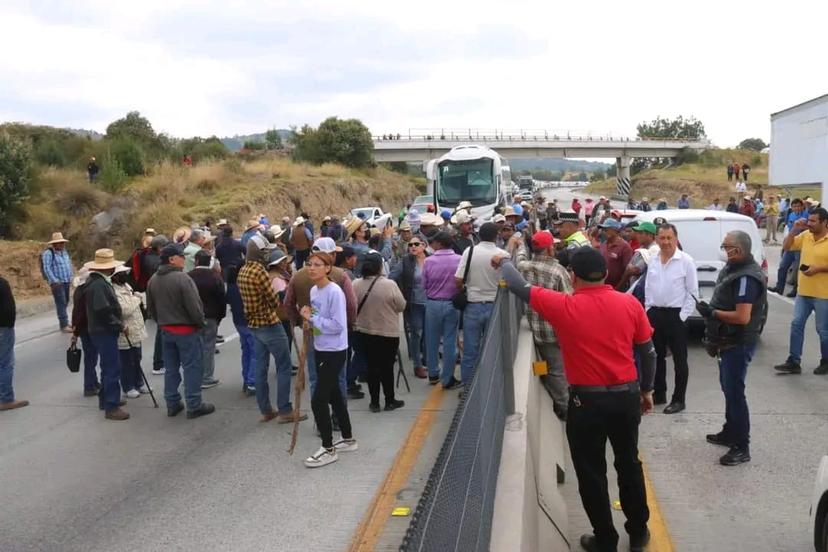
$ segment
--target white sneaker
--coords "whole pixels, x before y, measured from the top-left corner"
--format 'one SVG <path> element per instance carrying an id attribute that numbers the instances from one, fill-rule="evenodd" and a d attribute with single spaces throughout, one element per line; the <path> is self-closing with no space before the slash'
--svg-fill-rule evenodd
<path id="1" fill-rule="evenodd" d="M 166 371 L 165 368 L 162 368 L 157 370 L 153 368 L 152 373 L 154 375 L 164 375 Z"/>
<path id="2" fill-rule="evenodd" d="M 152 387 L 147 387 L 146 385 L 142 385 L 138 390 L 139 393 L 142 394 L 149 394 L 152 389 L 150 388 Z"/>
<path id="3" fill-rule="evenodd" d="M 315 468 L 327 465 L 337 461 L 338 459 L 336 448 L 328 449 L 320 447 L 317 452 L 304 460 L 305 466 L 309 468 Z"/>
<path id="4" fill-rule="evenodd" d="M 358 444 L 356 439 L 342 439 L 342 438 L 334 442 L 334 447 L 337 452 L 352 452 L 358 450 Z"/>
<path id="5" fill-rule="evenodd" d="M 138 398 L 140 395 L 139 391 L 135 389 L 130 389 L 130 390 L 126 392 L 126 394 L 127 398 L 132 399 Z"/>

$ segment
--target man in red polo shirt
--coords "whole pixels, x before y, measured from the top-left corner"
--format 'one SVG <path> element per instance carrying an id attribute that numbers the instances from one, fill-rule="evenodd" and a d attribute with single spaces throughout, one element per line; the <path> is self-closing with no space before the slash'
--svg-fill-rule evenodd
<path id="1" fill-rule="evenodd" d="M 647 523 L 649 517 L 642 467 L 638 457 L 638 428 L 641 416 L 653 409 L 652 394 L 656 357 L 651 338 L 652 330 L 643 307 L 634 297 L 614 291 L 612 287 L 605 284 L 607 264 L 603 255 L 593 248 L 583 247 L 572 251 L 568 268 L 574 289 L 573 295 L 529 285 L 506 257 L 494 257 L 492 265 L 500 268 L 510 290 L 523 299 L 554 328 L 561 350 L 567 380 L 570 385 L 567 425 L 567 435 L 583 505 L 593 526 L 594 535 L 584 534 L 579 543 L 588 551 L 616 550 L 618 538 L 612 519 L 606 475 L 606 442 L 608 438 L 613 448 L 622 508 L 627 519 L 625 527 L 629 534 L 631 551 L 643 551 L 650 539 Z M 582 323 L 595 320 L 612 320 L 613 330 L 605 333 L 601 339 L 584 339 Z M 634 347 L 641 356 L 641 372 L 639 381 L 632 353 Z"/>

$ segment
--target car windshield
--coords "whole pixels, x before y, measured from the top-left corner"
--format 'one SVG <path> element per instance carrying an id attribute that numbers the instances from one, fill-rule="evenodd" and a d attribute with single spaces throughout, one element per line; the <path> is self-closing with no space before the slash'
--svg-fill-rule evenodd
<path id="1" fill-rule="evenodd" d="M 373 218 L 374 214 L 374 208 L 361 208 L 359 209 L 352 209 L 351 214 L 358 217 L 361 212 L 363 214 L 365 219 L 369 219 Z"/>
<path id="2" fill-rule="evenodd" d="M 417 196 L 412 203 L 413 204 L 424 204 L 431 203 L 433 202 L 432 197 L 433 196 L 427 195 L 420 195 L 422 196 Z"/>
<path id="3" fill-rule="evenodd" d="M 480 159 L 479 160 L 457 161 L 444 161 L 439 167 L 436 196 L 437 203 L 441 208 L 445 207 L 452 208 L 462 201 L 469 201 L 474 206 L 482 206 L 496 203 L 497 199 L 496 183 L 493 173 L 493 159 Z"/>

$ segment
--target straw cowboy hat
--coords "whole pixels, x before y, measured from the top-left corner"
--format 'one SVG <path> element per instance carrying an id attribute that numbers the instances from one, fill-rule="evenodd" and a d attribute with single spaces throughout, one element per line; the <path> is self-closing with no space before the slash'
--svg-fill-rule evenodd
<path id="1" fill-rule="evenodd" d="M 157 234 L 157 233 L 155 229 L 150 227 L 151 228 L 146 228 L 144 232 L 145 235 L 151 235 L 153 236 Z"/>
<path id="2" fill-rule="evenodd" d="M 465 200 L 460 202 L 457 206 L 454 211 L 454 213 L 456 213 L 460 211 L 465 210 L 471 211 L 473 207 L 470 201 Z"/>
<path id="3" fill-rule="evenodd" d="M 114 260 L 114 250 L 107 248 L 106 248 L 96 250 L 94 260 L 86 263 L 82 266 L 90 270 L 102 270 L 113 269 L 124 264 L 123 261 Z"/>
<path id="4" fill-rule="evenodd" d="M 451 223 L 457 225 L 462 224 L 469 223 L 473 221 L 473 219 L 466 211 L 460 211 L 451 217 Z"/>
<path id="5" fill-rule="evenodd" d="M 70 241 L 66 239 L 65 239 L 62 234 L 61 232 L 54 232 L 52 235 L 51 240 L 46 243 L 50 244 L 63 243 L 67 243 Z"/>
<path id="6" fill-rule="evenodd" d="M 297 217 L 293 223 L 293 227 L 297 227 L 305 223 L 306 221 L 306 219 L 304 217 L 300 216 L 298 217 Z"/>
<path id="7" fill-rule="evenodd" d="M 173 243 L 181 243 L 185 242 L 189 240 L 192 233 L 191 227 L 182 226 L 175 230 L 173 234 Z"/>
<path id="8" fill-rule="evenodd" d="M 247 231 L 255 228 L 259 228 L 261 225 L 259 220 L 257 219 L 250 219 L 247 221 L 246 230 L 244 231 Z"/>
<path id="9" fill-rule="evenodd" d="M 221 218 L 217 223 L 217 227 L 225 226 L 229 224 L 228 223 L 227 219 L 223 218 Z"/>
<path id="10" fill-rule="evenodd" d="M 283 235 L 287 229 L 283 229 L 280 225 L 276 224 L 273 225 L 268 229 L 273 236 L 273 239 L 277 239 Z"/>
<path id="11" fill-rule="evenodd" d="M 439 216 L 433 213 L 427 213 L 420 216 L 420 226 L 433 226 L 438 227 L 444 225 L 444 220 Z"/>
<path id="12" fill-rule="evenodd" d="M 358 218 L 354 218 L 347 222 L 346 227 L 346 231 L 348 239 L 360 228 L 367 223 L 363 220 Z"/>

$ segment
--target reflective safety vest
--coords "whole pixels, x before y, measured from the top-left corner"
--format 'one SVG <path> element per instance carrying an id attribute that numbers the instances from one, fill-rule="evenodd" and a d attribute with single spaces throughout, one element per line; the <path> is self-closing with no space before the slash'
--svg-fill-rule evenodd
<path id="1" fill-rule="evenodd" d="M 587 237 L 580 231 L 576 231 L 564 240 L 567 245 L 567 249 L 572 249 L 585 246 L 591 246 L 591 243 Z"/>

